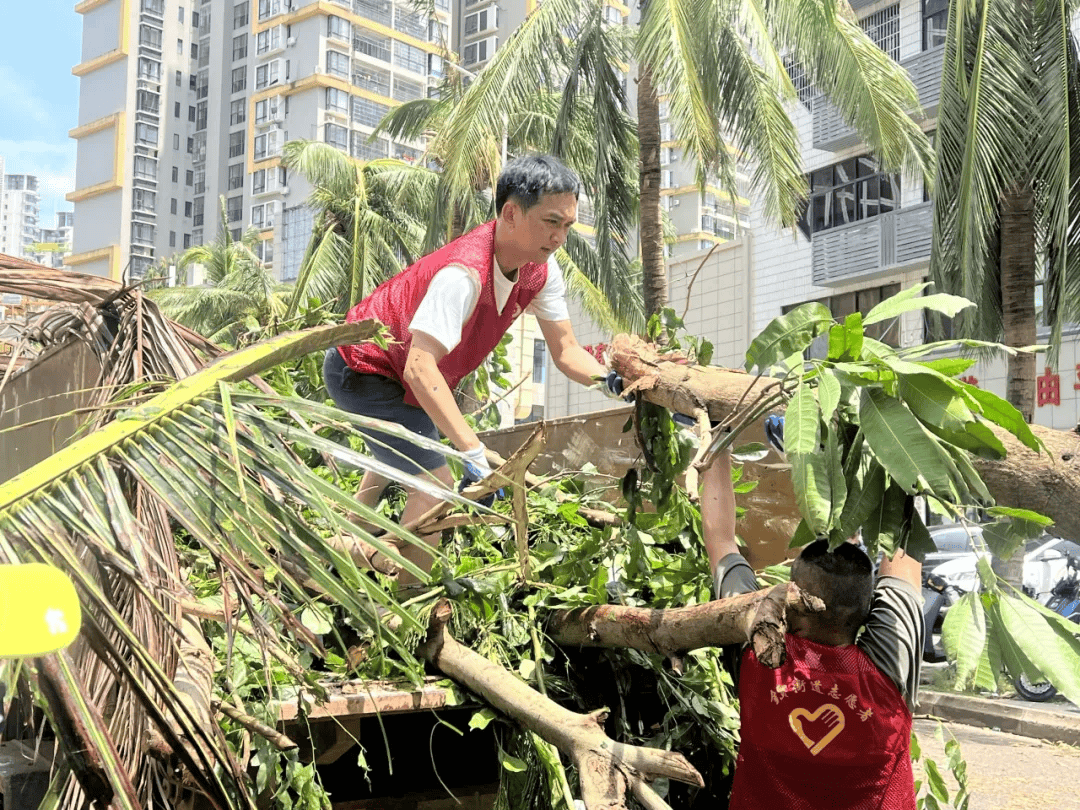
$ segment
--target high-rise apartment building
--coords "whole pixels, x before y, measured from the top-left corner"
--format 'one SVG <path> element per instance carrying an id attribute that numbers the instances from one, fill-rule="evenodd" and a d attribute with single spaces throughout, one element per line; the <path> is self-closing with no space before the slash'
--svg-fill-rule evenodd
<path id="1" fill-rule="evenodd" d="M 34 245 L 39 239 L 39 225 L 40 207 L 39 182 L 37 176 L 26 174 L 4 174 L 4 159 L 0 157 L 0 229 L 0 253 L 22 258 L 31 259 L 35 257 L 33 250 Z"/>
<path id="2" fill-rule="evenodd" d="M 222 215 L 236 237 L 249 225 L 260 230 L 260 254 L 285 281 L 295 277 L 311 230 L 311 214 L 303 204 L 310 190 L 301 178 L 290 178 L 281 164 L 282 145 L 289 139 L 321 140 L 357 157 L 419 158 L 419 145 L 367 139 L 382 116 L 395 104 L 427 96 L 442 75 L 442 57 L 450 36 L 449 0 L 436 0 L 433 18 L 417 11 L 408 0 L 84 0 L 75 8 L 84 18 L 83 61 L 72 71 L 81 78 L 79 124 L 70 134 L 78 140 L 77 189 L 70 196 L 80 222 L 73 255 L 65 261 L 80 270 L 115 277 L 140 277 L 153 262 L 215 237 Z"/>
<path id="3" fill-rule="evenodd" d="M 50 267 L 59 268 L 63 267 L 63 258 L 70 254 L 74 231 L 74 213 L 69 211 L 56 212 L 55 227 L 40 229 L 37 243 L 34 248 L 35 261 Z"/>

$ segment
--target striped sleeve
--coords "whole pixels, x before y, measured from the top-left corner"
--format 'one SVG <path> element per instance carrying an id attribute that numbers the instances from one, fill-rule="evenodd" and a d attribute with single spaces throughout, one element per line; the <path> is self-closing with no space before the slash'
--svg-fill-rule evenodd
<path id="1" fill-rule="evenodd" d="M 869 618 L 856 643 L 870 658 L 876 666 L 896 684 L 910 709 L 914 711 L 917 700 L 924 635 L 924 622 L 921 609 L 922 597 L 910 583 L 895 577 L 881 577 L 876 585 Z"/>

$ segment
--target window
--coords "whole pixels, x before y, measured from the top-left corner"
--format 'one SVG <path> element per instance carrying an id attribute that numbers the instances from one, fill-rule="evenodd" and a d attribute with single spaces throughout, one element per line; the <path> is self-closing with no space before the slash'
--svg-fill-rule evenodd
<path id="1" fill-rule="evenodd" d="M 141 122 L 136 124 L 135 133 L 136 142 L 138 143 L 156 146 L 158 142 L 158 127 Z"/>
<path id="2" fill-rule="evenodd" d="M 176 231 L 169 231 L 169 247 L 176 247 Z"/>
<path id="3" fill-rule="evenodd" d="M 401 42 L 394 42 L 394 64 L 401 67 L 411 70 L 417 73 L 424 74 L 426 70 L 426 57 L 425 52 L 418 48 Z"/>
<path id="4" fill-rule="evenodd" d="M 199 48 L 197 43 L 193 42 L 191 45 L 191 49 L 190 57 L 194 60 L 198 59 L 199 53 Z"/>
<path id="5" fill-rule="evenodd" d="M 183 239 L 183 249 L 187 249 L 191 247 L 191 234 L 184 234 Z"/>
<path id="6" fill-rule="evenodd" d="M 194 153 L 194 137 L 188 137 L 186 144 L 186 151 L 189 155 Z"/>
<path id="7" fill-rule="evenodd" d="M 235 30 L 239 29 L 247 25 L 249 21 L 249 4 L 247 0 L 243 2 L 236 4 L 233 9 L 234 17 L 233 21 Z"/>
<path id="8" fill-rule="evenodd" d="M 252 194 L 255 195 L 264 193 L 266 189 L 266 169 L 260 169 L 252 173 Z"/>
<path id="9" fill-rule="evenodd" d="M 258 101 L 255 106 L 255 124 L 262 124 L 273 121 L 279 120 L 278 114 L 279 108 L 279 97 L 276 96 Z"/>
<path id="10" fill-rule="evenodd" d="M 193 186 L 194 182 L 194 174 L 192 170 L 187 170 L 185 173 L 185 185 L 189 186 Z"/>
<path id="11" fill-rule="evenodd" d="M 257 33 L 257 54 L 263 54 L 282 47 L 282 36 L 281 25 Z"/>
<path id="12" fill-rule="evenodd" d="M 179 178 L 179 170 L 177 166 L 173 166 L 171 172 L 171 179 L 173 183 L 177 183 Z"/>
<path id="13" fill-rule="evenodd" d="M 230 103 L 230 125 L 234 125 L 242 123 L 246 120 L 246 98 L 241 98 Z"/>
<path id="14" fill-rule="evenodd" d="M 231 85 L 232 93 L 243 92 L 247 86 L 247 70 L 246 65 L 238 68 L 233 69 L 231 75 Z"/>
<path id="15" fill-rule="evenodd" d="M 131 237 L 133 242 L 146 245 L 153 245 L 155 229 L 152 224 L 138 222 L 132 222 Z"/>
<path id="16" fill-rule="evenodd" d="M 140 45 L 158 50 L 161 50 L 162 42 L 162 33 L 161 29 L 153 27 L 144 24 L 140 26 L 139 39 Z"/>
<path id="17" fill-rule="evenodd" d="M 234 190 L 238 188 L 242 188 L 244 184 L 244 164 L 235 164 L 228 167 L 227 190 Z"/>
<path id="18" fill-rule="evenodd" d="M 922 0 L 922 46 L 925 51 L 943 45 L 945 41 L 947 28 L 949 5 L 948 0 Z"/>
<path id="19" fill-rule="evenodd" d="M 361 132 L 353 131 L 350 135 L 350 156 L 362 160 L 386 159 L 388 152 L 389 140 L 385 138 L 377 138 L 373 139 Z"/>
<path id="20" fill-rule="evenodd" d="M 279 63 L 277 59 L 266 64 L 258 66 L 256 70 L 256 89 L 261 89 L 279 82 Z"/>
<path id="21" fill-rule="evenodd" d="M 151 213 L 156 212 L 156 192 L 139 188 L 133 189 L 133 210 Z"/>
<path id="22" fill-rule="evenodd" d="M 156 179 L 157 171 L 157 161 L 151 158 L 143 156 L 136 156 L 134 163 L 134 173 L 136 177 L 151 179 Z"/>
<path id="23" fill-rule="evenodd" d="M 184 216 L 189 219 L 192 215 L 192 210 L 193 206 L 191 201 L 186 201 L 184 208 Z"/>
<path id="24" fill-rule="evenodd" d="M 391 58 L 390 45 L 390 38 L 377 35 L 362 29 L 358 29 L 353 39 L 353 48 L 361 53 L 383 61 L 389 62 Z"/>
<path id="25" fill-rule="evenodd" d="M 808 238 L 815 233 L 889 212 L 899 207 L 900 191 L 899 176 L 881 172 L 874 157 L 865 155 L 814 171 L 809 175 L 810 195 L 807 208 L 799 224 L 800 228 Z"/>
<path id="26" fill-rule="evenodd" d="M 182 6 L 178 6 L 178 23 L 184 23 L 185 19 L 185 8 Z"/>
<path id="27" fill-rule="evenodd" d="M 494 6 L 476 13 L 465 16 L 464 32 L 466 36 L 498 27 L 498 8 Z"/>
<path id="28" fill-rule="evenodd" d="M 251 225 L 255 227 L 262 227 L 264 221 L 265 209 L 265 205 L 257 205 L 252 207 L 251 212 Z"/>
<path id="29" fill-rule="evenodd" d="M 324 124 L 324 139 L 327 144 L 344 151 L 348 150 L 348 130 L 344 127 L 331 123 Z"/>
<path id="30" fill-rule="evenodd" d="M 533 354 L 532 379 L 533 383 L 543 384 L 546 380 L 546 343 L 542 340 L 538 339 L 534 339 Z"/>
<path id="31" fill-rule="evenodd" d="M 362 97 L 357 96 L 352 98 L 352 106 L 351 117 L 353 121 L 373 127 L 377 126 L 379 122 L 390 109 L 388 106 L 374 102 Z"/>
<path id="32" fill-rule="evenodd" d="M 349 70 L 350 62 L 349 57 L 344 54 L 332 50 L 328 50 L 326 56 L 326 70 L 328 74 L 346 78 L 349 78 Z"/>
<path id="33" fill-rule="evenodd" d="M 670 170 L 663 170 L 661 173 L 661 188 L 666 189 L 670 189 L 674 187 L 674 173 Z"/>
<path id="34" fill-rule="evenodd" d="M 178 201 L 175 197 L 170 200 L 170 213 L 174 215 L 178 213 Z"/>
<path id="35" fill-rule="evenodd" d="M 180 119 L 181 115 L 181 103 L 178 101 L 174 101 L 174 118 Z"/>
<path id="36" fill-rule="evenodd" d="M 195 106 L 189 104 L 188 111 L 188 121 L 194 123 L 196 119 L 196 110 Z"/>
<path id="37" fill-rule="evenodd" d="M 812 100 L 816 92 L 806 72 L 799 61 L 785 56 L 782 60 L 797 94 L 799 100 L 808 110 L 812 110 Z"/>
<path id="38" fill-rule="evenodd" d="M 281 13 L 281 0 L 259 0 L 258 9 L 258 19 L 262 20 Z"/>
<path id="39" fill-rule="evenodd" d="M 248 37 L 245 33 L 233 38 L 232 43 L 232 48 L 233 52 L 232 56 L 233 62 L 247 57 L 248 48 Z"/>
<path id="40" fill-rule="evenodd" d="M 255 137 L 254 142 L 254 160 L 262 160 L 276 155 L 280 152 L 279 140 L 281 133 L 275 129 L 269 132 Z"/>
<path id="41" fill-rule="evenodd" d="M 180 138 L 179 134 L 174 134 L 173 139 L 173 147 L 174 151 L 179 151 L 180 147 Z"/>
<path id="42" fill-rule="evenodd" d="M 137 90 L 136 103 L 136 110 L 143 112 L 147 112 L 157 114 L 159 109 L 159 95 L 146 90 Z"/>
<path id="43" fill-rule="evenodd" d="M 228 156 L 231 158 L 245 154 L 245 131 L 231 132 L 229 138 L 229 145 Z"/>
<path id="44" fill-rule="evenodd" d="M 189 89 L 194 91 L 197 87 L 197 79 L 195 74 L 189 74 Z"/>
<path id="45" fill-rule="evenodd" d="M 900 49 L 900 25 L 899 2 L 872 14 L 861 20 L 860 25 L 872 41 L 895 61 L 899 61 Z"/>
<path id="46" fill-rule="evenodd" d="M 198 28 L 200 23 L 200 16 L 198 11 L 192 11 L 192 28 Z M 207 12 L 207 20 L 209 20 L 209 12 Z"/>
<path id="47" fill-rule="evenodd" d="M 137 72 L 139 77 L 149 79 L 155 81 L 160 81 L 161 73 L 161 66 L 159 61 L 140 56 L 138 63 L 138 68 Z"/>
<path id="48" fill-rule="evenodd" d="M 175 74 L 175 87 L 182 87 L 182 71 L 176 69 Z"/>
<path id="49" fill-rule="evenodd" d="M 164 13 L 164 0 L 142 0 L 141 7 L 141 11 L 154 13 L 160 15 Z"/>
<path id="50" fill-rule="evenodd" d="M 328 18 L 328 24 L 327 35 L 329 38 L 349 42 L 351 38 L 351 26 L 347 20 L 338 16 L 330 15 Z"/>
<path id="51" fill-rule="evenodd" d="M 208 109 L 206 101 L 201 101 L 198 105 L 195 123 L 197 132 L 205 130 L 207 126 L 207 115 Z"/>
<path id="52" fill-rule="evenodd" d="M 226 217 L 228 222 L 231 223 L 240 221 L 242 217 L 242 206 L 243 198 L 241 194 L 236 196 L 228 198 L 226 205 Z"/>
<path id="53" fill-rule="evenodd" d="M 348 115 L 349 95 L 343 91 L 337 88 L 326 88 L 326 109 L 330 112 L 335 112 Z"/>

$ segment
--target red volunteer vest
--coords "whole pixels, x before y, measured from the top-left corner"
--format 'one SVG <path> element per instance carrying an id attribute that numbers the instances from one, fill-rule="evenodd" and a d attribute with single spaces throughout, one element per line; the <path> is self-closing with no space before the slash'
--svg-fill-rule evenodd
<path id="1" fill-rule="evenodd" d="M 502 312 L 497 311 L 493 283 L 495 220 L 476 228 L 421 259 L 382 284 L 347 313 L 346 323 L 375 318 L 387 327 L 395 340 L 384 350 L 373 343 L 338 347 L 347 366 L 360 373 L 377 374 L 399 381 L 406 389 L 405 402 L 415 406 L 419 404 L 413 392 L 404 380 L 404 368 L 411 341 L 409 326 L 435 274 L 449 265 L 461 265 L 477 275 L 480 281 L 480 294 L 474 310 L 464 326 L 460 343 L 437 364 L 451 388 L 477 368 L 497 345 L 511 325 L 542 289 L 547 279 L 547 263 L 528 263 L 519 268 L 517 280 Z"/>
<path id="2" fill-rule="evenodd" d="M 763 809 L 806 810 L 912 810 L 916 808 L 910 754 L 911 714 L 896 685 L 878 669 L 864 652 L 855 646 L 832 647 L 787 634 L 787 662 L 775 671 L 760 664 L 751 649 L 744 652 L 740 672 L 741 739 L 730 804 L 731 810 Z"/>

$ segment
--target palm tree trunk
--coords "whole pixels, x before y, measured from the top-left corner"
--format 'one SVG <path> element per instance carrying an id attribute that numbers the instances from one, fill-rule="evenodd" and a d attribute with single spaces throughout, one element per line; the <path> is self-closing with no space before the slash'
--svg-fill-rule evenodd
<path id="1" fill-rule="evenodd" d="M 1009 190 L 1003 197 L 1001 205 L 1001 231 L 1000 272 L 1003 310 L 1004 344 L 1016 348 L 1034 345 L 1037 339 L 1035 303 L 1034 299 L 1036 259 L 1033 194 L 1030 184 Z M 1033 421 L 1035 401 L 1036 358 L 1031 353 L 1019 353 L 1008 358 L 1006 399 L 1023 414 L 1026 421 Z"/>
<path id="2" fill-rule="evenodd" d="M 643 296 L 646 317 L 659 312 L 668 302 L 667 281 L 660 210 L 660 126 L 659 103 L 652 81 L 652 70 L 646 63 L 640 63 L 637 92 L 637 111 L 640 152 L 639 201 L 641 221 L 640 232 L 642 264 Z"/>
<path id="3" fill-rule="evenodd" d="M 1037 339 L 1035 300 L 1036 257 L 1033 194 L 1030 183 L 1006 191 L 1001 202 L 1000 271 L 1003 318 L 1003 343 L 1016 348 L 1034 345 Z M 1033 422 L 1035 403 L 1036 358 L 1032 353 L 1021 352 L 1008 357 L 1006 399 L 1019 410 L 1027 422 Z M 993 568 L 1004 579 L 1019 588 L 1023 579 L 1023 552 L 1021 548 L 1008 560 L 993 559 Z"/>

